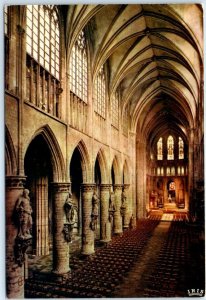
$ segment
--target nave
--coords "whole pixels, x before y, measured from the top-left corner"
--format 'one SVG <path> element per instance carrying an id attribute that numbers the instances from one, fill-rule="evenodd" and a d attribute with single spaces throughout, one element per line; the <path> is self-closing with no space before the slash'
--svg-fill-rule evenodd
<path id="1" fill-rule="evenodd" d="M 61 278 L 51 274 L 48 266 L 48 272 L 40 267 L 35 272 L 33 267 L 32 277 L 26 281 L 25 294 L 25 298 L 81 298 L 120 297 L 187 297 L 192 289 L 199 290 L 203 294 L 204 286 L 204 243 L 201 239 L 202 230 L 201 226 L 195 225 L 185 220 L 176 218 L 175 221 L 161 221 L 161 214 L 156 214 L 156 219 L 153 214 L 152 218 L 142 219 L 138 219 L 135 229 L 128 229 L 120 236 L 114 237 L 110 243 L 105 246 L 97 248 L 95 254 L 87 257 L 72 255 L 70 264 L 71 272 Z M 47 262 L 49 266 L 49 256 Z"/>

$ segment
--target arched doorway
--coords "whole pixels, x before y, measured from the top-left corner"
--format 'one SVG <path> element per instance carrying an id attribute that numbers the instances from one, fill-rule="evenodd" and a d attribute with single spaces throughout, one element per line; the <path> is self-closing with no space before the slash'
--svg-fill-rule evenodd
<path id="1" fill-rule="evenodd" d="M 70 166 L 70 173 L 71 185 L 72 199 L 74 204 L 77 208 L 78 214 L 77 220 L 78 220 L 74 227 L 73 232 L 75 236 L 75 234 L 81 236 L 82 236 L 82 211 L 81 192 L 81 185 L 83 182 L 82 163 L 82 159 L 79 151 L 77 147 L 75 149 L 72 156 Z"/>
<path id="2" fill-rule="evenodd" d="M 33 221 L 32 234 L 33 238 L 32 253 L 38 256 L 48 255 L 53 243 L 52 238 L 53 229 L 52 231 L 52 203 L 51 182 L 53 182 L 53 172 L 51 160 L 51 155 L 50 150 L 47 143 L 42 135 L 38 135 L 33 139 L 28 148 L 26 153 L 24 162 L 25 170 L 25 174 L 27 177 L 26 186 L 30 191 L 30 198 L 31 204 L 33 211 Z"/>

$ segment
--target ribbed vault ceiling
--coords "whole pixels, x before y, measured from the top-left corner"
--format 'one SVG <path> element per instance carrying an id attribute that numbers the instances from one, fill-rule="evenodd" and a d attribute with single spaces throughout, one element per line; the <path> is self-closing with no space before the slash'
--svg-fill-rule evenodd
<path id="1" fill-rule="evenodd" d="M 80 32 L 85 26 L 91 38 L 91 60 L 93 79 L 102 65 L 107 63 L 109 70 L 109 80 L 108 85 L 110 98 L 119 86 L 122 94 L 122 116 L 126 106 L 128 106 L 131 118 L 131 131 L 139 130 L 148 139 L 154 138 L 154 131 L 159 135 L 168 128 L 178 130 L 184 134 L 189 127 L 191 128 L 195 125 L 196 111 L 199 101 L 202 76 L 203 44 L 202 29 L 202 8 L 198 5 L 193 4 L 187 5 L 150 5 L 79 5 L 70 7 L 68 13 L 68 27 L 67 36 L 70 49 Z"/>

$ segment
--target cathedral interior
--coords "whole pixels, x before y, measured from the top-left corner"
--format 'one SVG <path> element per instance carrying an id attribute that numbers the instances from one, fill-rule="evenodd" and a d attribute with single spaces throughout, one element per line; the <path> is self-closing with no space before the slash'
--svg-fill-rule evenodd
<path id="1" fill-rule="evenodd" d="M 131 297 L 174 297 L 205 296 L 204 178 L 203 21 L 203 10 L 200 4 L 156 4 L 38 5 L 4 6 L 5 116 L 5 164 L 6 254 L 6 294 L 8 298 L 68 298 Z"/>

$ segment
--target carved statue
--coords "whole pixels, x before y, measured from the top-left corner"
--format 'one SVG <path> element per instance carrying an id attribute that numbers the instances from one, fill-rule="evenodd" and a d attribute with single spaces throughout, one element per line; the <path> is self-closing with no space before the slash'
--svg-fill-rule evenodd
<path id="1" fill-rule="evenodd" d="M 92 207 L 91 220 L 90 227 L 94 232 L 97 227 L 98 211 L 99 199 L 95 190 L 92 197 Z"/>
<path id="2" fill-rule="evenodd" d="M 64 207 L 65 212 L 68 223 L 64 224 L 63 232 L 64 234 L 65 239 L 67 242 L 71 242 L 72 238 L 72 234 L 74 225 L 76 223 L 76 219 L 75 210 L 77 210 L 77 209 L 76 205 L 75 207 L 72 200 L 72 196 L 71 192 L 69 192 L 65 202 Z"/>
<path id="3" fill-rule="evenodd" d="M 23 239 L 27 239 L 32 237 L 30 231 L 32 227 L 32 218 L 31 213 L 32 215 L 32 209 L 30 204 L 29 191 L 28 189 L 24 189 L 22 194 L 18 199 L 16 203 L 15 210 L 15 216 L 17 221 L 18 231 L 18 237 Z"/>
<path id="4" fill-rule="evenodd" d="M 74 205 L 72 200 L 72 196 L 71 192 L 69 192 L 64 205 L 64 208 L 67 220 L 69 224 L 74 224 L 76 222 L 75 211 Z"/>
<path id="5" fill-rule="evenodd" d="M 124 189 L 122 192 L 121 198 L 122 202 L 120 210 L 122 216 L 124 216 L 127 208 L 127 199 Z"/>
<path id="6" fill-rule="evenodd" d="M 110 193 L 109 206 L 109 219 L 110 223 L 112 221 L 115 210 L 115 206 L 114 203 L 115 199 L 115 195 L 114 192 L 112 192 Z"/>

